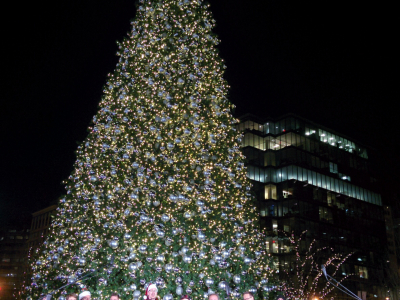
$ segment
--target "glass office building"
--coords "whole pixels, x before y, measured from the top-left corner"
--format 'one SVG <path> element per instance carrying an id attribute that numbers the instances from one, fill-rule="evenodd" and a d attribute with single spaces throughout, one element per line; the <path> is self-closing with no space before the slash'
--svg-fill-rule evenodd
<path id="1" fill-rule="evenodd" d="M 364 299 L 384 299 L 382 260 L 384 256 L 385 234 L 384 216 L 381 197 L 378 191 L 379 186 L 368 158 L 368 149 L 353 139 L 293 114 L 289 114 L 280 118 L 263 120 L 251 115 L 246 115 L 240 118 L 240 122 L 237 126 L 243 133 L 243 151 L 247 159 L 248 178 L 252 179 L 259 206 L 261 223 L 270 236 L 267 251 L 279 257 L 279 269 L 292 270 L 294 259 L 291 246 L 283 233 L 295 232 L 298 236 L 307 229 L 304 246 L 316 238 L 318 246 L 330 246 L 338 253 L 346 254 L 354 253 L 348 261 L 342 265 L 339 276 L 354 274 L 346 283 L 347 287 Z M 347 298 L 339 290 L 334 299 Z"/>

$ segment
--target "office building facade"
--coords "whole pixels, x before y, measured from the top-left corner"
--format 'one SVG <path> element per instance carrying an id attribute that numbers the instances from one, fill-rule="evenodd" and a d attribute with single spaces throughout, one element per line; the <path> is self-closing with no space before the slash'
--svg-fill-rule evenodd
<path id="1" fill-rule="evenodd" d="M 383 208 L 377 180 L 369 161 L 367 148 L 348 137 L 298 116 L 291 114 L 275 119 L 260 119 L 252 115 L 244 115 L 236 127 L 244 133 L 242 144 L 247 161 L 248 176 L 253 182 L 260 212 L 261 224 L 270 236 L 267 251 L 279 258 L 278 266 L 282 275 L 284 271 L 293 270 L 294 262 L 293 245 L 289 243 L 285 235 L 293 233 L 297 236 L 306 231 L 302 243 L 309 244 L 315 239 L 317 247 L 328 247 L 334 249 L 335 253 L 353 254 L 340 268 L 337 279 L 352 274 L 344 283 L 349 289 L 364 299 L 385 299 L 382 261 L 386 240 Z M 347 298 L 341 292 L 333 293 L 334 299 Z"/>

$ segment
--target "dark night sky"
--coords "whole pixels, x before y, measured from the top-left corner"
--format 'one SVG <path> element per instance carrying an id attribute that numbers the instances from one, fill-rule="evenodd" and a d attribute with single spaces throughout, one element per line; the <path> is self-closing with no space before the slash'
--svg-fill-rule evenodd
<path id="1" fill-rule="evenodd" d="M 400 164 L 399 156 L 396 152 L 400 145 L 397 130 L 399 93 L 394 89 L 396 40 L 394 9 L 386 4 L 344 1 L 222 0 L 209 0 L 217 26 L 214 30 L 222 41 L 218 48 L 228 67 L 225 76 L 231 87 L 229 99 L 237 105 L 237 113 L 251 112 L 263 116 L 278 116 L 289 112 L 293 112 L 353 137 L 374 148 L 385 159 L 379 162 L 384 176 L 392 178 Z M 2 71 L 0 113 L 0 139 L 1 143 L 0 170 L 0 224 L 13 217 L 40 209 L 58 198 L 64 190 L 61 183 L 72 170 L 77 142 L 83 140 L 87 134 L 86 129 L 96 111 L 108 73 L 112 71 L 117 61 L 115 40 L 121 40 L 130 29 L 130 21 L 135 15 L 135 4 L 133 0 L 66 0 L 48 2 L 10 3 L 7 10 L 3 9 L 2 28 Z"/>

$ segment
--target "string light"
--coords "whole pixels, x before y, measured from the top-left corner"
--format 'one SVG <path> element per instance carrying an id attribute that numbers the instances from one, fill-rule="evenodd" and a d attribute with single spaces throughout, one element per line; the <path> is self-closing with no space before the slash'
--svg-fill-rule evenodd
<path id="1" fill-rule="evenodd" d="M 309 245 L 307 251 L 302 251 L 301 242 L 307 231 L 303 231 L 299 237 L 295 237 L 294 233 L 288 236 L 285 232 L 285 235 L 292 247 L 295 259 L 291 273 L 289 268 L 283 268 L 283 282 L 280 287 L 288 299 L 325 299 L 336 287 L 325 280 L 321 266 L 322 262 L 326 269 L 332 270 L 332 276 L 336 275 L 341 266 L 352 254 L 344 255 L 337 253 L 332 254 L 333 249 L 326 247 L 317 248 L 315 238 Z M 347 274 L 338 281 L 340 284 L 352 274 Z"/>

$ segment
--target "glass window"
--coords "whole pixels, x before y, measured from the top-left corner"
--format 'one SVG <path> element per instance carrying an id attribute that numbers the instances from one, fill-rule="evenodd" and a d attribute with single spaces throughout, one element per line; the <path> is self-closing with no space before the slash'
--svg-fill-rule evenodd
<path id="1" fill-rule="evenodd" d="M 296 123 L 294 118 L 293 117 L 289 117 L 291 118 L 288 118 L 287 129 L 290 130 L 295 130 L 296 128 Z"/>
<path id="2" fill-rule="evenodd" d="M 294 128 L 299 129 L 303 129 L 303 131 L 305 126 L 304 123 L 302 121 L 296 118 L 295 121 L 296 123 L 296 127 Z"/>
<path id="3" fill-rule="evenodd" d="M 289 180 L 294 179 L 296 179 L 297 176 L 294 175 L 294 171 L 293 170 L 294 166 L 292 165 L 291 165 L 287 167 L 288 173 L 288 178 Z"/>
<path id="4" fill-rule="evenodd" d="M 272 228 L 273 232 L 277 234 L 278 230 L 278 224 L 277 220 L 272 220 Z"/>
<path id="5" fill-rule="evenodd" d="M 307 179 L 309 184 L 315 184 L 313 182 L 312 175 L 312 171 L 311 170 L 307 170 L 308 175 L 307 173 Z"/>
<path id="6" fill-rule="evenodd" d="M 368 272 L 367 267 L 363 266 L 359 266 L 355 265 L 355 270 L 356 274 L 358 274 L 360 278 L 368 279 Z"/>
<path id="7" fill-rule="evenodd" d="M 291 226 L 287 225 L 282 226 L 285 228 L 283 228 L 284 232 L 290 233 L 290 227 Z"/>
<path id="8" fill-rule="evenodd" d="M 282 190 L 283 198 L 287 198 L 292 195 L 293 195 L 293 189 L 291 188 L 287 188 L 289 189 Z"/>
<path id="9" fill-rule="evenodd" d="M 329 168 L 331 173 L 337 174 L 338 172 L 338 167 L 336 163 L 330 162 L 329 163 Z"/>
<path id="10" fill-rule="evenodd" d="M 319 209 L 319 217 L 320 221 L 322 221 L 332 223 L 333 221 L 332 214 L 329 208 L 320 206 Z"/>
<path id="11" fill-rule="evenodd" d="M 285 132 L 286 130 L 286 119 L 282 119 L 281 121 L 280 119 L 279 129 L 279 133 L 281 132 Z"/>
<path id="12" fill-rule="evenodd" d="M 306 138 L 308 139 L 305 139 L 305 149 L 310 152 L 310 139 Z"/>
<path id="13" fill-rule="evenodd" d="M 316 172 L 312 171 L 312 184 L 316 186 L 318 186 Z"/>
<path id="14" fill-rule="evenodd" d="M 265 186 L 265 199 L 273 199 L 277 200 L 277 192 L 276 185 L 269 184 Z"/>
<path id="15" fill-rule="evenodd" d="M 281 176 L 281 181 L 285 181 L 288 180 L 288 167 L 284 167 L 283 169 L 282 167 Z"/>
<path id="16" fill-rule="evenodd" d="M 321 187 L 325 189 L 327 189 L 326 178 L 326 176 L 325 175 L 321 175 Z"/>
<path id="17" fill-rule="evenodd" d="M 247 167 L 247 177 L 252 180 L 254 180 L 254 167 L 250 165 Z"/>
<path id="18" fill-rule="evenodd" d="M 275 155 L 275 153 L 271 151 L 267 151 L 264 155 L 264 166 L 276 166 Z"/>

